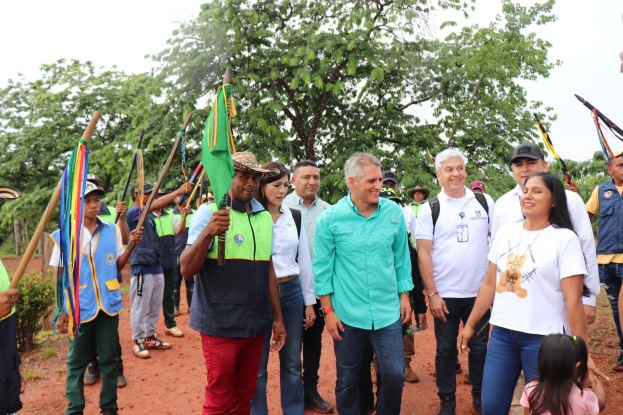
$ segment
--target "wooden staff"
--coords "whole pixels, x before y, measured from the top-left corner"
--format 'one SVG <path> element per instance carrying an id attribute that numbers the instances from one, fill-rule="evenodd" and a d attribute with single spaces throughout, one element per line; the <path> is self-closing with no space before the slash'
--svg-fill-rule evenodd
<path id="1" fill-rule="evenodd" d="M 144 130 L 142 129 L 138 140 L 136 149 L 134 154 L 132 160 L 130 168 L 124 187 L 121 199 L 121 201 L 125 201 L 129 185 L 136 165 L 138 161 L 138 152 L 140 151 L 144 134 Z M 115 220 L 115 224 L 117 223 L 119 218 L 119 214 L 117 212 Z"/>
<path id="2" fill-rule="evenodd" d="M 60 199 L 62 178 L 61 178 L 58 183 L 52 196 L 46 208 L 23 256 L 12 278 L 9 288 L 16 288 L 31 259 L 43 232 L 47 226 L 51 218 L 53 212 Z M 89 142 L 97 124 L 102 115 L 98 112 L 95 112 L 92 117 L 82 137 L 85 142 Z"/>
<path id="3" fill-rule="evenodd" d="M 153 188 L 148 200 L 146 204 L 143 208 L 141 216 L 135 229 L 140 229 L 143 225 L 152 203 L 158 193 L 167 172 L 172 162 L 181 141 L 181 134 L 178 132 L 177 136 L 172 149 L 160 175 L 157 182 Z M 185 131 L 192 118 L 192 113 L 187 116 L 187 117 L 181 129 Z M 134 241 L 130 240 L 126 248 L 131 250 L 134 246 Z"/>
<path id="4" fill-rule="evenodd" d="M 217 265 L 225 265 L 225 232 L 217 236 L 218 237 Z M 228 121 L 229 125 L 231 121 L 231 97 L 227 96 L 226 99 L 226 106 Z M 223 83 L 223 89 L 224 85 L 231 84 L 231 73 L 229 68 L 227 68 L 224 76 Z M 220 209 L 223 210 L 227 209 L 227 202 L 228 196 L 227 191 L 221 200 Z"/>
<path id="5" fill-rule="evenodd" d="M 200 175 L 197 181 L 193 190 L 190 195 L 186 201 L 185 208 L 189 208 L 192 200 L 200 186 L 201 181 L 202 182 L 205 175 L 205 170 L 203 170 Z M 187 216 L 186 210 L 183 210 L 181 220 L 176 231 L 176 234 L 181 234 L 185 228 L 185 224 Z"/>
<path id="6" fill-rule="evenodd" d="M 202 170 L 203 170 L 203 166 L 201 162 L 199 164 L 195 170 L 189 181 L 191 183 L 196 183 L 197 178 Z M 187 194 L 180 195 L 180 199 L 179 203 L 181 206 L 184 202 L 186 198 Z"/>

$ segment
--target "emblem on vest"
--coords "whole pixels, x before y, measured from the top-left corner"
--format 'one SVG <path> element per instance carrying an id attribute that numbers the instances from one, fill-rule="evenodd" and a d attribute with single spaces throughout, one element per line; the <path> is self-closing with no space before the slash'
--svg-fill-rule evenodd
<path id="1" fill-rule="evenodd" d="M 115 255 L 112 253 L 107 253 L 105 257 L 105 260 L 106 264 L 111 265 L 115 263 Z"/>
<path id="2" fill-rule="evenodd" d="M 606 190 L 608 191 L 604 192 L 604 198 L 606 199 L 610 199 L 612 197 L 613 193 L 611 190 Z"/>
<path id="3" fill-rule="evenodd" d="M 244 240 L 244 236 L 240 234 L 236 234 L 233 239 L 235 244 L 238 246 L 242 246 L 243 245 L 245 241 Z"/>

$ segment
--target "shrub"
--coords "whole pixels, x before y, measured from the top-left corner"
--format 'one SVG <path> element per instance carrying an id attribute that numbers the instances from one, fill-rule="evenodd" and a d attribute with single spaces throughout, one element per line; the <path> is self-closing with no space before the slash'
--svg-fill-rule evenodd
<path id="1" fill-rule="evenodd" d="M 42 320 L 46 318 L 51 312 L 50 306 L 55 303 L 54 284 L 53 278 L 47 277 L 43 277 L 40 272 L 31 272 L 23 276 L 20 281 L 18 287 L 20 294 L 16 309 L 16 314 L 18 321 L 18 328 L 17 333 L 19 349 L 24 350 L 32 349 L 35 344 L 35 337 L 42 328 Z"/>

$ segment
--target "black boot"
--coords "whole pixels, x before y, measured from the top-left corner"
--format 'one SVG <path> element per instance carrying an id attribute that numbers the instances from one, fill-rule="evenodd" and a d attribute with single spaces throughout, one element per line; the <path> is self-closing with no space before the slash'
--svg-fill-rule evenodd
<path id="1" fill-rule="evenodd" d="M 180 313 L 179 309 L 180 303 L 180 291 L 178 290 L 174 290 L 174 316 L 178 316 Z"/>
<path id="2" fill-rule="evenodd" d="M 188 308 L 188 312 L 190 313 L 192 301 L 193 293 L 194 289 L 187 289 L 186 291 L 186 295 Z"/>
<path id="3" fill-rule="evenodd" d="M 453 397 L 440 397 L 440 405 L 437 414 L 440 415 L 455 415 L 456 404 L 456 400 L 455 396 L 451 396 Z"/>
<path id="4" fill-rule="evenodd" d="M 89 362 L 84 377 L 84 385 L 94 385 L 101 376 L 98 365 L 98 360 L 93 361 Z"/>
<path id="5" fill-rule="evenodd" d="M 334 409 L 333 405 L 323 399 L 319 394 L 317 390 L 311 390 L 305 391 L 304 402 L 306 407 L 310 408 L 320 413 L 326 414 L 333 413 Z"/>
<path id="6" fill-rule="evenodd" d="M 124 373 L 123 364 L 119 363 L 118 368 L 117 387 L 118 388 L 122 388 L 126 386 L 127 386 L 127 381 L 124 375 Z"/>

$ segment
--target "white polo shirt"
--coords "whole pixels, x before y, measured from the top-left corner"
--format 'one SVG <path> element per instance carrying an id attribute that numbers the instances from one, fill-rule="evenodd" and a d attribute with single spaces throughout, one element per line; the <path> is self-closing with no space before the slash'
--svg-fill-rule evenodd
<path id="1" fill-rule="evenodd" d="M 468 298 L 476 296 L 485 276 L 488 266 L 488 236 L 492 225 L 485 210 L 475 197 L 472 191 L 465 188 L 466 194 L 462 197 L 457 199 L 448 197 L 443 190 L 437 195 L 439 201 L 440 213 L 433 232 L 432 214 L 429 203 L 424 203 L 418 213 L 416 225 L 415 239 L 432 240 L 432 252 L 433 274 L 435 285 L 441 297 L 454 298 Z M 458 229 L 459 225 L 467 225 L 468 242 L 459 242 Z M 489 216 L 493 217 L 495 209 L 495 204 L 489 195 L 485 194 L 489 209 Z"/>
<path id="2" fill-rule="evenodd" d="M 585 278 L 585 283 L 589 290 L 594 295 L 582 298 L 584 305 L 596 306 L 596 295 L 600 292 L 599 272 L 597 264 L 595 242 L 591 223 L 583 201 L 577 193 L 567 190 L 565 190 L 569 212 L 573 227 L 575 232 L 579 238 L 588 274 Z M 494 238 L 501 226 L 511 223 L 517 223 L 523 221 L 524 219 L 521 209 L 520 198 L 522 191 L 518 184 L 515 188 L 503 195 L 497 200 L 495 212 L 493 219 L 492 239 Z"/>

